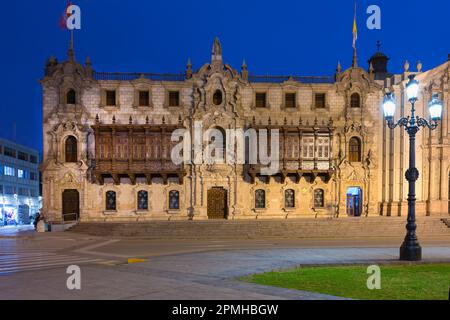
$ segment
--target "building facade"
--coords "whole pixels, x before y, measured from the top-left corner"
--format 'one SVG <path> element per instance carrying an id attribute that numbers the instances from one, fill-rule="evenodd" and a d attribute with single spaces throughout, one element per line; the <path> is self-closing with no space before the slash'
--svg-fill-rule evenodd
<path id="1" fill-rule="evenodd" d="M 421 116 L 428 117 L 427 105 L 432 93 L 438 93 L 444 102 L 443 122 L 435 132 L 423 130 L 418 134 L 417 161 L 420 174 L 417 191 L 419 215 L 447 215 L 449 196 L 449 89 L 450 61 L 424 72 L 419 62 L 416 71 L 410 71 L 406 62 L 403 74 L 388 73 L 388 57 L 379 51 L 370 58 L 367 70 L 358 66 L 355 52 L 351 68 L 343 70 L 339 64 L 334 75 L 329 77 L 283 76 L 252 76 L 244 61 L 239 72 L 223 61 L 221 44 L 217 38 L 213 45 L 211 61 L 194 71 L 189 61 L 184 74 L 115 73 L 95 72 L 88 58 L 85 65 L 78 63 L 70 49 L 68 59 L 60 63 L 52 57 L 47 63 L 43 80 L 44 151 L 41 169 L 43 177 L 43 212 L 49 221 L 57 221 L 79 219 L 83 221 L 133 221 L 187 219 L 255 219 L 397 215 L 406 215 L 407 184 L 403 176 L 407 166 L 407 133 L 388 129 L 382 116 L 381 105 L 386 90 L 395 92 L 398 104 L 397 117 L 407 113 L 410 108 L 405 98 L 405 85 L 410 74 L 416 74 L 422 89 L 417 109 Z M 223 152 L 227 148 L 207 149 L 211 143 L 217 143 L 216 133 L 223 133 L 223 145 L 238 149 L 239 142 L 230 138 L 228 131 L 244 132 L 245 163 L 228 162 Z M 257 154 L 260 161 L 263 132 L 269 132 L 267 153 L 279 152 L 276 163 L 279 170 L 267 176 L 264 170 L 266 162 L 249 162 L 252 141 L 257 141 Z M 172 137 L 181 129 L 187 130 L 190 139 L 183 135 L 183 157 L 190 154 L 192 162 L 178 163 L 173 161 L 173 152 L 180 142 Z M 223 161 L 205 161 L 204 154 L 218 155 Z M 276 137 L 279 145 L 271 145 Z M 249 131 L 257 133 L 250 137 Z"/>
<path id="2" fill-rule="evenodd" d="M 11 141 L 0 138 L 0 226 L 18 224 L 29 224 L 40 209 L 41 205 L 41 199 L 39 189 L 39 155 L 37 151 L 15 143 Z"/>

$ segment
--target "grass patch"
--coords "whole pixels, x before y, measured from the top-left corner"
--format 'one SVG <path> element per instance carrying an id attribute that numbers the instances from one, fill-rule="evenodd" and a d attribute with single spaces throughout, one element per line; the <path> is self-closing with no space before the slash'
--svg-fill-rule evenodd
<path id="1" fill-rule="evenodd" d="M 369 274 L 367 274 L 367 266 L 350 266 L 306 267 L 283 271 L 257 274 L 241 278 L 240 280 L 257 284 L 293 289 L 363 300 L 447 300 L 449 296 L 450 274 L 450 264 L 420 264 L 418 265 L 381 265 L 381 289 L 369 290 L 366 285 Z"/>

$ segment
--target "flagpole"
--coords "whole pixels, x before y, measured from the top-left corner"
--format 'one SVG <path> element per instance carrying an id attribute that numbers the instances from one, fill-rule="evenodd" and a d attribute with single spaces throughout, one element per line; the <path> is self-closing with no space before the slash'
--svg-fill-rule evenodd
<path id="1" fill-rule="evenodd" d="M 356 48 L 357 32 L 356 18 L 357 6 L 356 0 L 355 1 L 354 10 L 354 14 L 353 33 L 353 56 L 352 67 L 357 67 L 357 52 Z"/>

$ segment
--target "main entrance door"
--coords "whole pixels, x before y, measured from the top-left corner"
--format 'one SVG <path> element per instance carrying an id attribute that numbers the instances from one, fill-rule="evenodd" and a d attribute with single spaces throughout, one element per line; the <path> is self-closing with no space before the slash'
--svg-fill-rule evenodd
<path id="1" fill-rule="evenodd" d="M 215 187 L 208 190 L 207 197 L 207 214 L 209 219 L 227 219 L 227 190 L 223 188 L 219 187 Z"/>
<path id="2" fill-rule="evenodd" d="M 362 193 L 361 188 L 357 187 L 352 187 L 347 190 L 347 195 L 346 193 L 347 198 L 346 202 L 347 208 L 347 215 L 352 216 L 361 216 L 362 210 Z"/>
<path id="3" fill-rule="evenodd" d="M 79 193 L 77 190 L 73 189 L 64 190 L 64 191 L 62 195 L 63 219 L 65 221 L 74 221 L 78 220 L 79 216 Z"/>

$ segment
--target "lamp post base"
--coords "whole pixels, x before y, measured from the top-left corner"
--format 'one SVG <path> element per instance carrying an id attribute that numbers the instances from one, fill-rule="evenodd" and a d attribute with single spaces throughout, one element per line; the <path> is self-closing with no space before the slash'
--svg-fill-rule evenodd
<path id="1" fill-rule="evenodd" d="M 420 261 L 422 258 L 422 249 L 420 245 L 418 243 L 414 244 L 404 242 L 400 248 L 400 260 L 405 261 Z"/>

